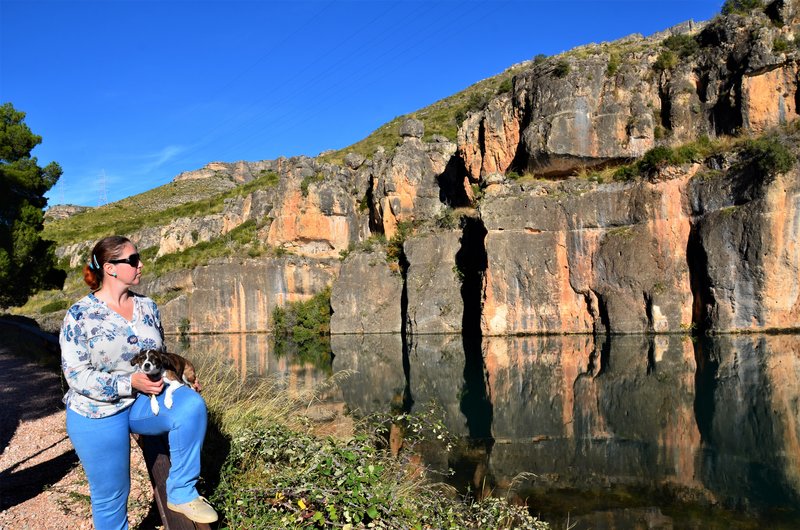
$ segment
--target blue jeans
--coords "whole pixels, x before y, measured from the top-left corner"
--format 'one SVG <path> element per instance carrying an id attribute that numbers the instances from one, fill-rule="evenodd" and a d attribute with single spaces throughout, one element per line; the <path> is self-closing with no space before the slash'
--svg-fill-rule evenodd
<path id="1" fill-rule="evenodd" d="M 157 416 L 151 412 L 149 396 L 139 395 L 132 406 L 112 416 L 103 418 L 87 418 L 67 408 L 67 432 L 85 470 L 90 488 L 93 520 L 96 530 L 124 530 L 128 529 L 127 514 L 127 502 L 130 489 L 130 432 L 148 435 L 160 435 L 168 432 L 171 465 L 167 483 L 167 497 L 169 502 L 179 504 L 191 501 L 199 496 L 195 486 L 200 474 L 200 454 L 207 424 L 207 412 L 204 400 L 198 393 L 187 387 L 180 387 L 175 391 L 172 409 L 167 409 L 163 403 L 165 391 L 158 396 L 160 411 Z"/>

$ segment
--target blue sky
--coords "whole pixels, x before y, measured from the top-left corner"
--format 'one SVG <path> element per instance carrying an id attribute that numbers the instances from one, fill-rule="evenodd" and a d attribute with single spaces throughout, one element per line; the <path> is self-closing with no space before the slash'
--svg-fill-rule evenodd
<path id="1" fill-rule="evenodd" d="M 41 165 L 57 160 L 65 172 L 48 196 L 51 204 L 68 203 L 95 206 L 140 193 L 171 181 L 179 173 L 216 161 L 260 160 L 304 154 L 312 156 L 355 143 L 385 122 L 428 105 L 539 54 L 553 55 L 582 44 L 614 40 L 632 33 L 650 34 L 686 20 L 708 20 L 719 12 L 723 0 L 529 0 L 525 1 L 475 0 L 331 0 L 261 1 L 127 0 L 80 1 L 0 0 L 0 102 L 10 102 L 26 115 L 26 124 L 44 140 L 34 151 Z"/>

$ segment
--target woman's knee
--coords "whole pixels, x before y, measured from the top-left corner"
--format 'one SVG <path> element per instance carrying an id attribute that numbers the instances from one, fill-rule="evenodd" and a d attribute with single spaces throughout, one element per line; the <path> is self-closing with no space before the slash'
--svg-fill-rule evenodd
<path id="1" fill-rule="evenodd" d="M 189 418 L 197 418 L 201 417 L 205 418 L 207 415 L 207 407 L 205 401 L 199 393 L 188 387 L 181 387 L 176 392 L 174 398 L 174 405 L 179 416 Z"/>

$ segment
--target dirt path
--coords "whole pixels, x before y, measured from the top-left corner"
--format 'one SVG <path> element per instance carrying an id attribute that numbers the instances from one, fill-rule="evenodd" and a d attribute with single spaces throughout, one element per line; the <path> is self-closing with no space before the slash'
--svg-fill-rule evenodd
<path id="1" fill-rule="evenodd" d="M 12 350 L 20 347 L 19 337 L 11 337 L 6 328 L 0 331 L 0 530 L 21 530 L 92 529 L 88 486 L 78 459 L 66 434 L 64 405 L 60 401 L 64 391 L 59 374 L 11 354 Z M 131 529 L 148 530 L 159 528 L 158 512 L 152 509 L 152 492 L 140 451 L 136 447 L 132 452 L 132 490 L 129 502 L 129 520 Z"/>

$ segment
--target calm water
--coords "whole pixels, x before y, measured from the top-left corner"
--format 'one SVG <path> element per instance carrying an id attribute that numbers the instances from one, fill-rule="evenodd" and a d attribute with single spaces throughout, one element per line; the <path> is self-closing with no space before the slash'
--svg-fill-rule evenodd
<path id="1" fill-rule="evenodd" d="M 695 342 L 682 336 L 593 338 L 588 336 L 487 338 L 473 342 L 457 336 L 422 336 L 405 345 L 399 335 L 333 336 L 331 343 L 333 361 L 302 361 L 290 354 L 279 357 L 272 353 L 269 335 L 192 336 L 190 349 L 233 357 L 244 378 L 281 374 L 290 388 L 311 388 L 337 371 L 353 371 L 345 383 L 325 396 L 328 414 L 352 411 L 362 414 L 395 410 L 420 411 L 433 401 L 443 410 L 445 424 L 459 440 L 449 454 L 434 444 L 422 447 L 424 462 L 437 471 L 456 470 L 447 480 L 463 491 L 508 496 L 527 501 L 533 512 L 563 528 L 567 521 L 577 529 L 714 528 L 800 528 L 800 335 L 752 335 L 721 337 Z"/>

